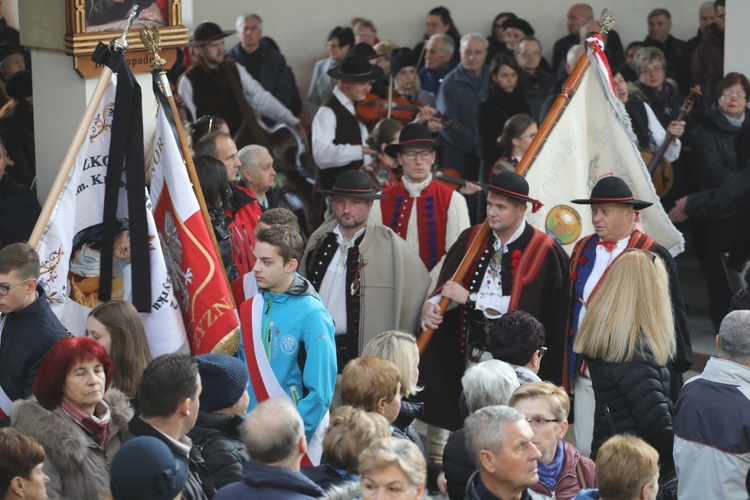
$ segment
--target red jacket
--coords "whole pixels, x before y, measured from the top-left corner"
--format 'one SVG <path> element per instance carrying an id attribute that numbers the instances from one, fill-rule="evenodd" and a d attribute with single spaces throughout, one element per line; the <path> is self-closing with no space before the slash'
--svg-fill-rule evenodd
<path id="1" fill-rule="evenodd" d="M 563 441 L 564 461 L 554 492 L 550 491 L 544 484 L 538 483 L 530 488 L 535 492 L 546 495 L 551 496 L 557 500 L 569 500 L 575 498 L 582 488 L 596 488 L 595 465 L 593 461 L 587 457 L 581 456 L 579 451 L 571 444 Z M 581 474 L 585 482 L 585 486 L 581 484 L 576 466 L 580 463 Z"/>

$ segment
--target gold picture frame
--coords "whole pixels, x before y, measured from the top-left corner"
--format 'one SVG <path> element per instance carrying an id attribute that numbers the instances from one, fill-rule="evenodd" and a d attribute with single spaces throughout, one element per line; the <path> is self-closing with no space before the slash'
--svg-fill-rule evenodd
<path id="1" fill-rule="evenodd" d="M 139 10 L 127 36 L 129 47 L 126 57 L 134 73 L 151 71 L 150 63 L 153 57 L 143 45 L 139 37 L 139 29 L 146 27 L 158 27 L 161 38 L 162 56 L 168 61 L 168 67 L 174 63 L 177 49 L 185 46 L 188 41 L 188 32 L 186 27 L 182 25 L 182 0 L 95 0 L 66 0 L 66 33 L 64 39 L 64 46 L 66 54 L 73 56 L 75 70 L 83 77 L 98 76 L 100 69 L 90 58 L 99 42 L 107 43 L 122 34 L 126 24 L 128 12 L 133 3 L 139 4 Z"/>

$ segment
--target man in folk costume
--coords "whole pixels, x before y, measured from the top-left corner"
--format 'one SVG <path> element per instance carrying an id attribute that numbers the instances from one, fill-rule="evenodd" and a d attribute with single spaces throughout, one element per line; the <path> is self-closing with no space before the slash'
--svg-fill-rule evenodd
<path id="1" fill-rule="evenodd" d="M 222 31 L 217 24 L 206 21 L 197 26 L 188 44 L 194 64 L 183 74 L 178 83 L 178 93 L 183 99 L 194 120 L 204 115 L 219 116 L 226 121 L 232 135 L 241 147 L 248 143 L 248 134 L 253 134 L 257 124 L 253 109 L 274 120 L 298 129 L 304 138 L 306 133 L 299 119 L 249 74 L 244 66 L 225 58 L 224 39 L 234 34 L 234 31 Z"/>
<path id="2" fill-rule="evenodd" d="M 627 249 L 636 248 L 651 251 L 661 257 L 668 271 L 677 345 L 677 355 L 669 364 L 671 379 L 671 397 L 675 402 L 683 383 L 683 374 L 692 364 L 692 350 L 687 326 L 685 308 L 675 261 L 667 249 L 660 245 L 652 238 L 635 227 L 640 210 L 649 207 L 652 203 L 634 198 L 633 193 L 624 181 L 618 177 L 608 176 L 599 180 L 593 188 L 589 199 L 575 199 L 571 203 L 591 205 L 593 225 L 596 233 L 582 238 L 576 243 L 570 262 L 570 279 L 572 303 L 565 354 L 565 384 L 568 389 L 574 389 L 574 427 L 577 446 L 582 453 L 588 456 L 592 440 L 594 411 L 594 393 L 586 364 L 571 350 L 576 334 L 586 311 L 586 305 L 592 298 L 605 278 L 612 263 Z"/>
<path id="3" fill-rule="evenodd" d="M 419 249 L 420 258 L 432 275 L 437 276 L 445 255 L 461 233 L 470 226 L 467 204 L 463 195 L 442 183 L 433 180 L 432 169 L 436 155 L 436 145 L 431 133 L 424 124 L 407 124 L 401 131 L 398 143 L 386 146 L 385 153 L 396 159 L 403 168 L 404 174 L 401 181 L 383 190 L 386 199 L 374 202 L 369 220 L 388 226 L 412 246 Z M 461 188 L 469 193 L 481 190 L 474 183 Z"/>
<path id="4" fill-rule="evenodd" d="M 339 175 L 332 190 L 323 190 L 319 193 L 331 195 L 332 216 L 311 235 L 303 256 L 301 270 L 319 293 L 335 324 L 338 366 L 339 374 L 348 361 L 359 356 L 367 342 L 387 329 L 414 332 L 419 319 L 420 309 L 430 285 L 430 278 L 416 251 L 388 227 L 367 223 L 373 200 L 385 198 L 375 193 L 367 175 L 359 170 L 349 170 Z"/>
<path id="5" fill-rule="evenodd" d="M 542 362 L 539 375 L 543 380 L 561 381 L 564 343 L 564 330 L 569 304 L 566 292 L 568 285 L 568 258 L 564 251 L 551 237 L 527 224 L 524 218 L 528 203 L 532 203 L 534 212 L 542 206 L 541 202 L 529 197 L 529 185 L 522 176 L 511 172 L 504 172 L 494 175 L 488 184 L 477 183 L 487 192 L 487 217 L 490 231 L 460 284 L 451 280 L 481 226 L 475 226 L 464 231 L 448 253 L 434 294 L 422 307 L 422 327 L 437 330 L 422 355 L 420 367 L 425 389 L 418 395 L 425 404 L 425 423 L 453 431 L 463 425 L 458 403 L 461 386 L 460 380 L 468 361 L 475 362 L 492 358 L 487 343 L 488 330 L 491 324 L 509 311 L 523 310 L 537 318 L 546 328 L 548 353 Z M 442 315 L 438 306 L 441 296 L 451 299 L 453 309 Z"/>
<path id="6" fill-rule="evenodd" d="M 328 75 L 337 80 L 334 90 L 324 101 L 316 113 L 311 126 L 312 138 L 312 151 L 315 162 L 319 168 L 319 184 L 324 189 L 330 189 L 340 173 L 352 169 L 359 169 L 362 165 L 371 163 L 372 157 L 376 152 L 365 144 L 368 133 L 366 126 L 357 118 L 356 103 L 363 101 L 372 89 L 371 82 L 380 79 L 384 71 L 377 66 L 371 65 L 367 58 L 359 54 L 352 53 L 346 56 L 341 63 L 328 70 Z"/>

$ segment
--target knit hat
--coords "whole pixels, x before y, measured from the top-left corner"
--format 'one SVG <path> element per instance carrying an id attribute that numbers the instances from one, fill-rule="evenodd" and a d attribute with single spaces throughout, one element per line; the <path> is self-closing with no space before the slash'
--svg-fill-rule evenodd
<path id="1" fill-rule="evenodd" d="M 402 68 L 409 67 L 416 67 L 418 62 L 418 56 L 409 48 L 397 48 L 391 52 L 391 75 L 395 77 Z"/>
<path id="2" fill-rule="evenodd" d="M 115 500 L 127 500 L 136 498 L 142 500 L 171 500 L 181 491 L 187 481 L 188 475 L 187 462 L 176 458 L 167 445 L 159 439 L 149 436 L 142 436 L 131 439 L 121 446 L 112 460 L 110 474 L 110 487 L 112 495 Z"/>
<path id="3" fill-rule="evenodd" d="M 247 389 L 249 377 L 245 365 L 237 358 L 225 354 L 212 353 L 195 356 L 198 364 L 202 387 L 200 398 L 200 411 L 213 412 L 230 407 L 237 403 Z"/>

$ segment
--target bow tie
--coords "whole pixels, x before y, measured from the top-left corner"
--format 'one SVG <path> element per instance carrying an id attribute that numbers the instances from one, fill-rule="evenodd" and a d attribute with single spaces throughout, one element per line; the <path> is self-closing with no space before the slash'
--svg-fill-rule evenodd
<path id="1" fill-rule="evenodd" d="M 611 253 L 616 247 L 617 246 L 617 242 L 610 242 L 600 241 L 596 243 L 599 246 L 603 246 L 607 252 Z"/>

